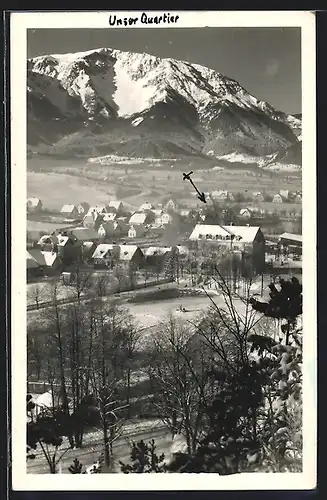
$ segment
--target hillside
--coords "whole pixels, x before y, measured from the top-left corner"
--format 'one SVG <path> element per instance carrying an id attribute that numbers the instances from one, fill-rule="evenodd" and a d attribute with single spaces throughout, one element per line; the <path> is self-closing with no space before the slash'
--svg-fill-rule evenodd
<path id="1" fill-rule="evenodd" d="M 173 59 L 161 59 L 152 55 L 121 51 L 109 48 L 102 48 L 81 53 L 40 56 L 28 60 L 27 96 L 28 108 L 28 139 L 29 149 L 59 155 L 72 155 L 81 154 L 93 156 L 113 153 L 119 156 L 172 158 L 205 156 L 216 157 L 237 153 L 258 157 L 286 150 L 297 143 L 297 136 L 301 134 L 301 119 L 277 110 L 251 95 L 237 82 L 213 70 L 203 66 Z"/>

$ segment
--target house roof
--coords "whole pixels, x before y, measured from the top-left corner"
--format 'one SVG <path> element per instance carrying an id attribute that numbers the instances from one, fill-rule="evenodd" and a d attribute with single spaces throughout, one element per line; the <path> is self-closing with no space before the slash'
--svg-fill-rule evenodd
<path id="1" fill-rule="evenodd" d="M 86 211 L 88 211 L 90 207 L 89 203 L 85 202 L 80 202 L 78 206 L 83 208 Z"/>
<path id="2" fill-rule="evenodd" d="M 301 243 L 302 243 L 302 235 L 295 234 L 286 232 L 284 232 L 284 233 L 280 235 L 280 239 L 285 239 L 296 242 Z"/>
<path id="3" fill-rule="evenodd" d="M 55 235 L 51 235 L 47 234 L 49 235 L 43 235 L 38 242 L 38 245 L 47 244 L 57 244 L 58 242 L 58 237 Z"/>
<path id="4" fill-rule="evenodd" d="M 105 222 L 112 221 L 116 219 L 117 215 L 115 212 L 108 212 L 110 213 L 106 213 L 102 214 L 103 221 Z"/>
<path id="5" fill-rule="evenodd" d="M 93 214 L 92 213 L 94 212 L 99 213 L 106 212 L 106 206 L 104 205 L 99 205 L 95 206 L 90 206 L 87 215 Z"/>
<path id="6" fill-rule="evenodd" d="M 34 207 L 35 207 L 42 201 L 38 198 L 34 197 L 29 197 L 31 198 L 27 198 L 27 203 Z"/>
<path id="7" fill-rule="evenodd" d="M 152 212 L 157 216 L 159 216 L 163 214 L 163 210 L 161 209 L 153 209 Z"/>
<path id="8" fill-rule="evenodd" d="M 31 255 L 28 250 L 26 253 L 26 263 L 27 269 L 34 269 L 39 267 L 39 265 L 38 263 L 32 255 Z"/>
<path id="9" fill-rule="evenodd" d="M 133 214 L 129 220 L 129 224 L 142 224 L 146 221 L 147 215 L 148 214 L 142 213 L 137 212 Z"/>
<path id="10" fill-rule="evenodd" d="M 106 234 L 114 231 L 115 229 L 114 222 L 110 221 L 108 222 L 102 222 L 99 227 L 98 232 L 99 234 L 100 229 L 103 229 L 106 233 Z"/>
<path id="11" fill-rule="evenodd" d="M 282 197 L 287 198 L 288 198 L 289 194 L 289 190 L 280 190 L 279 193 Z"/>
<path id="12" fill-rule="evenodd" d="M 172 250 L 172 247 L 164 247 L 154 246 L 150 246 L 144 251 L 144 255 L 147 257 L 153 256 L 156 255 L 164 255 Z"/>
<path id="13" fill-rule="evenodd" d="M 60 212 L 63 213 L 72 213 L 74 210 L 75 209 L 76 211 L 77 207 L 75 205 L 71 204 L 64 204 Z"/>
<path id="14" fill-rule="evenodd" d="M 216 190 L 211 192 L 211 196 L 216 197 L 228 196 L 228 191 L 224 190 Z"/>
<path id="15" fill-rule="evenodd" d="M 101 244 L 96 247 L 94 254 L 93 252 L 92 258 L 96 259 L 97 258 L 104 258 L 108 252 L 113 251 L 115 247 L 119 252 L 119 259 L 123 261 L 130 261 L 139 247 L 136 245 L 121 245 L 105 244 Z"/>
<path id="16" fill-rule="evenodd" d="M 109 202 L 108 206 L 114 208 L 118 210 L 123 204 L 123 202 L 118 200 L 113 200 Z"/>
<path id="17" fill-rule="evenodd" d="M 90 228 L 79 227 L 74 229 L 71 232 L 74 237 L 81 241 L 89 241 L 94 240 L 99 238 L 98 234 L 94 229 Z"/>
<path id="18" fill-rule="evenodd" d="M 146 229 L 142 226 L 138 225 L 133 226 L 132 224 L 129 229 L 130 230 L 128 231 L 133 230 L 136 232 L 136 235 L 140 235 L 145 233 Z"/>
<path id="19" fill-rule="evenodd" d="M 257 226 L 231 226 L 211 225 L 207 225 L 197 224 L 190 235 L 189 239 L 194 240 L 198 239 L 200 235 L 204 235 L 208 234 L 212 236 L 226 236 L 231 235 L 239 236 L 241 241 L 247 243 L 252 243 L 257 233 L 260 228 Z"/>
<path id="20" fill-rule="evenodd" d="M 84 241 L 83 243 L 83 247 L 87 248 L 88 249 L 93 248 L 91 247 L 95 244 L 94 243 L 93 241 Z"/>
<path id="21" fill-rule="evenodd" d="M 61 246 L 65 246 L 69 240 L 69 237 L 68 236 L 59 234 L 58 239 L 58 245 Z"/>
<path id="22" fill-rule="evenodd" d="M 148 202 L 143 203 L 139 208 L 139 211 L 150 210 L 151 210 L 155 207 L 153 205 Z"/>
<path id="23" fill-rule="evenodd" d="M 50 267 L 54 264 L 58 257 L 58 254 L 53 252 L 46 251 L 42 251 L 38 249 L 30 249 L 28 253 L 29 253 L 39 266 L 46 266 Z"/>
<path id="24" fill-rule="evenodd" d="M 128 261 L 131 260 L 135 253 L 139 248 L 137 245 L 120 245 L 120 260 L 124 261 Z"/>
<path id="25" fill-rule="evenodd" d="M 104 258 L 107 254 L 108 252 L 113 250 L 114 246 L 113 244 L 99 244 L 96 248 L 92 256 L 93 259 L 100 258 Z"/>

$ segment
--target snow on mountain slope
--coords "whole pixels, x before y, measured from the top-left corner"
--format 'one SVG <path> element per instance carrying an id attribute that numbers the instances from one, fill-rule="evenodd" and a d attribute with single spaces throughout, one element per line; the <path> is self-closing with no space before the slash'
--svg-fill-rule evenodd
<path id="1" fill-rule="evenodd" d="M 301 120 L 276 110 L 271 106 L 249 94 L 239 83 L 213 70 L 200 65 L 174 59 L 162 59 L 149 54 L 128 52 L 107 48 L 101 48 L 73 54 L 58 54 L 36 57 L 28 60 L 28 98 L 30 119 L 48 123 L 57 118 L 66 118 L 74 132 L 81 130 L 81 122 L 85 124 L 92 121 L 100 125 L 102 133 L 116 144 L 117 126 L 120 134 L 125 130 L 126 140 L 138 131 L 141 143 L 145 134 L 150 135 L 156 134 L 152 141 L 169 141 L 171 146 L 177 140 L 176 146 L 184 148 L 205 154 L 210 150 L 217 156 L 237 152 L 253 155 L 264 154 L 265 143 L 269 142 L 272 152 L 287 147 L 297 140 L 293 132 L 297 134 L 301 128 Z M 37 109 L 37 100 L 47 103 L 45 113 Z"/>

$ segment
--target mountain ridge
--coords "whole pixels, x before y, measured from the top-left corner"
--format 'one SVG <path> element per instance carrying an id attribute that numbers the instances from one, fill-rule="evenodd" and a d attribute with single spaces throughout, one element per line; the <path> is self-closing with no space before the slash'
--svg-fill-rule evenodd
<path id="1" fill-rule="evenodd" d="M 28 144 L 32 146 L 48 145 L 60 154 L 63 138 L 70 146 L 72 154 L 84 149 L 88 150 L 82 142 L 87 138 L 91 149 L 92 137 L 96 153 L 100 143 L 100 154 L 110 153 L 123 154 L 140 155 L 135 149 L 135 142 L 160 144 L 163 154 L 173 154 L 171 150 L 179 149 L 179 154 L 216 156 L 233 152 L 247 152 L 259 156 L 267 153 L 268 145 L 272 153 L 287 148 L 296 142 L 301 130 L 301 120 L 278 110 L 248 93 L 238 82 L 204 66 L 170 58 L 163 59 L 144 53 L 126 52 L 109 48 L 101 48 L 79 53 L 55 54 L 30 58 L 27 63 Z"/>

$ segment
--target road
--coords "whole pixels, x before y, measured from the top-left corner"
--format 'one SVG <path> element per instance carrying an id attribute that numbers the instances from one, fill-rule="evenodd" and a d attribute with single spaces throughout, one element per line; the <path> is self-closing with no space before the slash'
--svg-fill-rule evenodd
<path id="1" fill-rule="evenodd" d="M 157 446 L 158 453 L 164 453 L 167 457 L 172 443 L 171 435 L 161 422 L 157 421 L 152 422 L 145 422 L 143 428 L 133 430 L 133 426 L 129 425 L 122 436 L 115 442 L 113 447 L 115 468 L 119 470 L 119 460 L 126 462 L 130 462 L 130 447 L 128 443 L 129 440 L 143 440 L 147 442 L 154 438 Z M 97 461 L 103 450 L 103 446 L 101 438 L 101 432 L 96 432 L 85 436 L 84 440 L 85 444 L 82 448 L 69 450 L 64 456 L 60 463 L 61 465 L 61 473 L 65 474 L 69 473 L 68 468 L 76 457 L 81 461 L 86 468 L 90 466 Z M 35 459 L 27 461 L 27 473 L 32 474 L 49 474 L 49 468 L 45 458 L 40 450 Z M 153 424 L 153 428 L 146 424 Z"/>

